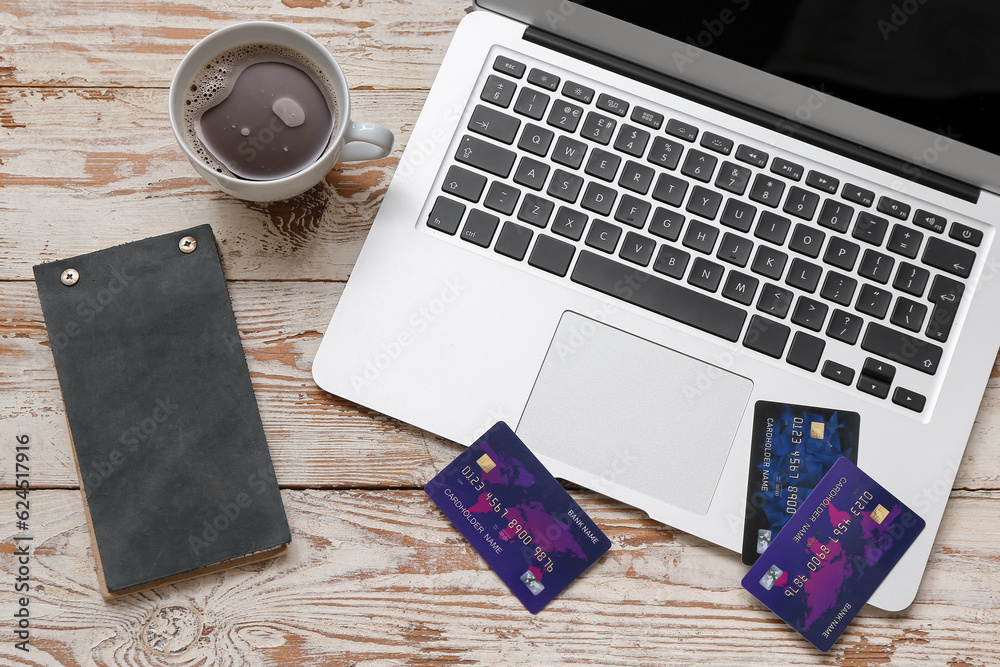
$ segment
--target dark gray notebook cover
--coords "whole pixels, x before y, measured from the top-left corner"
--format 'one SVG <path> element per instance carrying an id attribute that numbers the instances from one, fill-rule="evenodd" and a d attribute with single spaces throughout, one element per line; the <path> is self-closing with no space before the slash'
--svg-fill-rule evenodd
<path id="1" fill-rule="evenodd" d="M 276 548 L 290 541 L 290 534 L 211 227 L 202 226 L 33 267 L 66 410 L 104 583 L 109 594 Z M 195 251 L 182 253 L 178 242 L 188 235 L 198 242 Z M 60 280 L 66 268 L 78 273 L 78 281 L 69 287 Z"/>

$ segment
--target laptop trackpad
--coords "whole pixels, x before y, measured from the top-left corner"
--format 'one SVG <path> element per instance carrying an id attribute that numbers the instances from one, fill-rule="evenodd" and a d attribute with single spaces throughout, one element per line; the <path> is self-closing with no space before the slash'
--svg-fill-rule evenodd
<path id="1" fill-rule="evenodd" d="M 753 386 L 751 380 L 574 313 L 566 311 L 560 321 L 516 431 L 533 451 L 599 477 L 600 482 L 587 485 L 599 492 L 613 494 L 608 484 L 620 485 L 701 516 L 707 513 Z"/>

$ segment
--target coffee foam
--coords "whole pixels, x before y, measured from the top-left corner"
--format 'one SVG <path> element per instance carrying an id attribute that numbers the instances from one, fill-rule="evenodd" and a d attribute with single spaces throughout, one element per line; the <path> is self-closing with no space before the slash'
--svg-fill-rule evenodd
<path id="1" fill-rule="evenodd" d="M 184 102 L 184 125 L 188 141 L 200 160 L 219 173 L 238 178 L 209 152 L 199 135 L 199 121 L 205 112 L 224 101 L 230 94 L 236 81 L 244 70 L 251 65 L 262 62 L 278 62 L 294 66 L 306 73 L 323 92 L 334 120 L 334 137 L 340 122 L 339 103 L 331 80 L 309 59 L 292 49 L 274 44 L 255 43 L 238 46 L 219 54 L 203 66 L 188 85 Z"/>

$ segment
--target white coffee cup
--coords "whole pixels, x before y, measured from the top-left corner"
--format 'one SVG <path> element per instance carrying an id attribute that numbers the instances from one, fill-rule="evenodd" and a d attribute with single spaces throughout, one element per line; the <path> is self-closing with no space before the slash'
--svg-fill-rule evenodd
<path id="1" fill-rule="evenodd" d="M 232 25 L 210 34 L 192 48 L 180 63 L 173 77 L 169 92 L 169 113 L 172 129 L 182 149 L 198 173 L 207 181 L 224 192 L 240 199 L 252 201 L 276 201 L 299 195 L 323 180 L 336 162 L 382 159 L 391 152 L 394 141 L 394 133 L 380 124 L 352 122 L 349 88 L 344 74 L 333 56 L 314 38 L 294 28 L 282 24 L 262 21 L 254 21 Z M 184 108 L 186 93 L 199 72 L 217 56 L 231 49 L 248 44 L 271 44 L 295 51 L 314 64 L 331 84 L 338 112 L 334 131 L 325 150 L 315 162 L 292 175 L 271 180 L 249 180 L 222 173 L 201 159 L 186 129 Z"/>

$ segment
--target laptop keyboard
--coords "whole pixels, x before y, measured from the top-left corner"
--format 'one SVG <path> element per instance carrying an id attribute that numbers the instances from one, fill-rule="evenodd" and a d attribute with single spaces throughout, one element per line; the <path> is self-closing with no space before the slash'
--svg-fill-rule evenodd
<path id="1" fill-rule="evenodd" d="M 770 357 L 918 413 L 926 409 L 926 394 L 895 381 L 899 366 L 930 376 L 938 375 L 984 232 L 922 209 L 918 205 L 800 164 L 793 157 L 772 155 L 757 145 L 689 122 L 656 105 L 573 81 L 570 73 L 530 65 L 526 58 L 498 55 L 473 98 L 452 159 L 444 165 L 440 191 L 431 194 L 426 226 L 498 255 L 624 301 Z M 837 346 L 858 346 L 865 354 L 861 367 L 837 360 Z"/>

